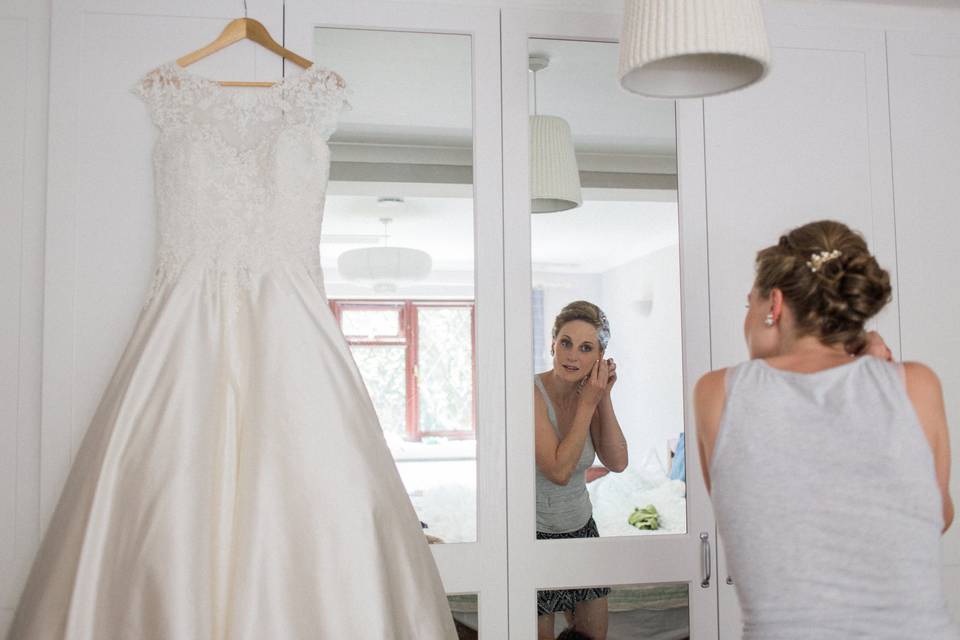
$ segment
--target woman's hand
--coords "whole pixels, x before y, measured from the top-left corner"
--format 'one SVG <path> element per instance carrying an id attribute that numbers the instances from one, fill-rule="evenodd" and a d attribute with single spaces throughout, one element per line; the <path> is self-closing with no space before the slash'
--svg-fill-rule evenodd
<path id="1" fill-rule="evenodd" d="M 893 356 L 892 352 L 878 332 L 874 331 L 867 332 L 865 345 L 859 355 L 868 355 L 880 358 L 889 362 L 893 362 Z"/>
<path id="2" fill-rule="evenodd" d="M 585 379 L 580 390 L 580 402 L 585 403 L 592 408 L 596 407 L 607 391 L 607 385 L 609 384 L 610 370 L 607 361 L 601 358 L 595 362 L 589 374 Z"/>
<path id="3" fill-rule="evenodd" d="M 616 368 L 616 364 L 612 358 L 606 360 L 608 368 L 608 372 L 607 381 L 605 389 L 605 392 L 608 396 L 617 380 Z"/>

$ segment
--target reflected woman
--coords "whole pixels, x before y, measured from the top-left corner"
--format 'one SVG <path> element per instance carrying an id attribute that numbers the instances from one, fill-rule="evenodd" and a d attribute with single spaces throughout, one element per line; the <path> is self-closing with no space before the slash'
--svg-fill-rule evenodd
<path id="1" fill-rule="evenodd" d="M 592 507 L 586 487 L 585 473 L 597 457 L 610 471 L 621 472 L 627 467 L 627 445 L 611 402 L 610 392 L 617 379 L 616 366 L 612 359 L 603 358 L 610 336 L 610 328 L 606 317 L 597 305 L 584 301 L 575 301 L 564 307 L 553 324 L 551 352 L 553 359 L 553 369 L 536 375 L 534 392 L 537 501 L 537 539 L 591 538 L 599 535 L 592 513 Z M 598 640 L 607 638 L 607 587 L 542 591 L 538 592 L 538 640 L 554 640 L 555 613 L 563 612 L 574 629 Z"/>

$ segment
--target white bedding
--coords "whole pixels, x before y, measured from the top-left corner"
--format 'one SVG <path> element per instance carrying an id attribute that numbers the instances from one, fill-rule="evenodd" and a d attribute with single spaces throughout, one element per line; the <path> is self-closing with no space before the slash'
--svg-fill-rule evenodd
<path id="1" fill-rule="evenodd" d="M 632 460 L 625 471 L 618 474 L 610 473 L 588 484 L 588 489 L 593 505 L 594 517 L 601 536 L 647 535 L 684 533 L 686 529 L 686 512 L 685 485 L 683 481 L 669 479 L 654 450 L 650 450 L 636 460 Z M 627 519 L 636 507 L 642 508 L 653 504 L 660 516 L 660 529 L 654 531 L 638 529 L 628 524 Z"/>

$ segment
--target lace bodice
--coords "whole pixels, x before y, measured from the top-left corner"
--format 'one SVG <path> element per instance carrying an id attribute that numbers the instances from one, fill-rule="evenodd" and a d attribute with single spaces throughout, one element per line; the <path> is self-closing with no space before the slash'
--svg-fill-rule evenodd
<path id="1" fill-rule="evenodd" d="M 155 286 L 178 276 L 186 266 L 196 264 L 222 273 L 227 281 L 242 286 L 250 275 L 283 265 L 304 265 L 319 279 L 319 241 L 324 199 L 329 173 L 330 154 L 327 141 L 346 102 L 343 81 L 337 74 L 315 65 L 268 88 L 239 89 L 221 86 L 218 82 L 187 72 L 173 61 L 148 73 L 133 89 L 147 105 L 160 134 L 154 150 L 155 191 L 158 213 L 158 241 Z"/>

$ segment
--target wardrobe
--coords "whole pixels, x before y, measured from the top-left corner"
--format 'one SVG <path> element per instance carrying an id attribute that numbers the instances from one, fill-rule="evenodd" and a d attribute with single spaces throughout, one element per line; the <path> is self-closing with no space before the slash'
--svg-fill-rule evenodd
<path id="1" fill-rule="evenodd" d="M 432 545 L 448 594 L 468 598 L 481 639 L 533 637 L 536 589 L 589 585 L 670 586 L 685 606 L 661 605 L 681 617 L 692 638 L 738 638 L 739 619 L 734 586 L 699 471 L 690 400 L 693 384 L 703 372 L 743 360 L 742 317 L 756 250 L 775 241 L 781 232 L 811 219 L 836 218 L 861 231 L 893 280 L 894 300 L 874 323 L 899 359 L 925 361 L 942 377 L 955 453 L 960 443 L 960 270 L 954 265 L 960 221 L 960 8 L 946 2 L 767 1 L 763 5 L 772 48 L 772 73 L 755 86 L 729 95 L 652 106 L 673 115 L 674 155 L 631 160 L 642 180 L 629 188 L 676 206 L 679 406 L 686 438 L 687 474 L 684 531 L 665 535 L 608 537 L 544 543 L 535 540 L 534 485 L 531 378 L 534 343 L 530 285 L 538 278 L 531 247 L 544 219 L 529 215 L 529 116 L 534 110 L 528 57 L 537 50 L 576 51 L 576 43 L 615 46 L 620 26 L 620 2 L 470 2 L 248 0 L 245 9 L 287 47 L 323 64 L 344 38 L 366 43 L 368 59 L 389 63 L 400 34 L 425 45 L 421 77 L 435 65 L 437 83 L 458 72 L 463 100 L 430 105 L 438 113 L 466 113 L 467 143 L 445 147 L 420 163 L 472 205 L 472 299 L 475 303 L 476 525 L 470 541 Z M 154 237 L 150 153 L 154 132 L 129 88 L 143 73 L 207 42 L 245 8 L 240 1 L 134 0 L 0 0 L 0 383 L 0 633 L 8 626 L 26 574 L 80 439 L 127 338 L 150 281 Z M 345 143 L 336 150 L 331 193 L 344 196 L 388 155 L 417 155 L 396 140 L 375 150 Z M 294 71 L 268 52 L 250 47 L 217 63 L 216 73 L 266 81 Z M 942 541 L 946 588 L 954 616 L 960 617 L 960 534 L 955 526 Z M 613 157 L 597 153 L 580 158 L 584 189 L 601 194 Z M 392 70 L 381 100 L 405 95 L 403 70 Z M 464 58 L 453 65 L 444 42 L 456 36 Z M 371 97 L 358 88 L 352 99 L 358 112 Z M 411 117 L 417 106 L 403 103 L 396 110 Z M 615 76 L 616 68 L 595 68 L 593 74 Z M 570 92 L 565 101 L 589 100 Z"/>

